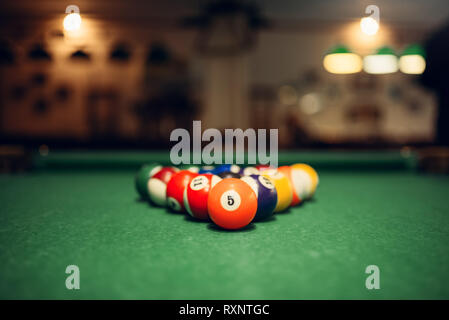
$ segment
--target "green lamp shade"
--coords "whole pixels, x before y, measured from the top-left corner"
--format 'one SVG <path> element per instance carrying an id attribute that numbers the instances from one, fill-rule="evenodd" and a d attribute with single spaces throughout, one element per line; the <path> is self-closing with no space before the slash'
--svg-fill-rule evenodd
<path id="1" fill-rule="evenodd" d="M 405 48 L 402 54 L 402 56 L 407 55 L 420 55 L 425 58 L 425 51 L 423 47 L 417 44 L 411 44 Z"/>
<path id="2" fill-rule="evenodd" d="M 333 54 L 337 54 L 352 53 L 352 52 L 349 48 L 344 45 L 339 44 L 329 49 L 326 53 L 326 55 Z"/>
<path id="3" fill-rule="evenodd" d="M 388 46 L 384 46 L 377 49 L 377 50 L 375 54 L 380 55 L 393 55 L 395 56 L 396 54 L 392 48 Z"/>

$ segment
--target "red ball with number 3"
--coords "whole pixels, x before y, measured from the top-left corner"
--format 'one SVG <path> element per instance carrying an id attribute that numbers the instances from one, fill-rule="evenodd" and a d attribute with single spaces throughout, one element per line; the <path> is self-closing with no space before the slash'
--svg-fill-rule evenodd
<path id="1" fill-rule="evenodd" d="M 174 175 L 170 180 L 167 185 L 166 197 L 167 199 L 167 205 L 171 210 L 176 211 L 184 211 L 185 209 L 183 202 L 183 195 L 186 188 L 193 178 L 194 178 L 199 174 L 186 170 L 181 170 Z"/>

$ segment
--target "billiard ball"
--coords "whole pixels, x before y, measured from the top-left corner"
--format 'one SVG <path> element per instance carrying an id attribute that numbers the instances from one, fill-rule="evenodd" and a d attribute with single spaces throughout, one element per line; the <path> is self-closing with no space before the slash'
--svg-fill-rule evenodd
<path id="1" fill-rule="evenodd" d="M 241 169 L 239 173 L 243 176 L 247 176 L 252 175 L 259 174 L 259 170 L 255 167 L 247 166 L 249 167 L 241 168 Z"/>
<path id="2" fill-rule="evenodd" d="M 203 166 L 199 169 L 198 173 L 201 174 L 203 174 L 207 173 L 214 174 L 215 172 L 215 167 L 213 166 Z"/>
<path id="3" fill-rule="evenodd" d="M 200 174 L 192 179 L 184 191 L 183 200 L 184 206 L 188 213 L 193 217 L 197 219 L 204 220 L 208 219 L 209 217 L 207 204 L 210 190 L 222 179 L 216 175 L 210 174 Z"/>
<path id="4" fill-rule="evenodd" d="M 256 165 L 255 167 L 260 173 L 264 171 L 274 169 L 274 168 L 269 165 L 265 164 L 258 164 L 260 165 Z"/>
<path id="5" fill-rule="evenodd" d="M 183 197 L 184 191 L 187 186 L 193 178 L 194 178 L 199 174 L 186 170 L 182 170 L 173 175 L 173 176 L 168 183 L 167 186 L 166 196 L 167 200 L 167 205 L 171 210 L 176 211 L 184 211 Z"/>
<path id="6" fill-rule="evenodd" d="M 213 171 L 213 173 L 218 175 L 219 174 L 223 172 L 228 172 L 239 173 L 241 169 L 238 165 L 230 164 L 224 164 L 217 166 Z"/>
<path id="7" fill-rule="evenodd" d="M 228 171 L 223 171 L 225 172 L 222 172 L 218 174 L 217 175 L 221 178 L 223 179 L 228 178 L 237 178 L 237 179 L 241 178 L 241 175 L 238 173 L 236 173 Z"/>
<path id="8" fill-rule="evenodd" d="M 270 170 L 262 171 L 262 175 L 267 177 L 271 179 L 275 186 L 277 193 L 278 199 L 276 207 L 274 212 L 280 212 L 286 210 L 289 206 L 291 204 L 293 195 L 292 188 L 291 184 L 289 180 L 284 174 L 280 172 L 275 169 L 268 169 Z"/>
<path id="9" fill-rule="evenodd" d="M 167 185 L 173 175 L 179 171 L 177 168 L 171 167 L 164 167 L 151 177 L 148 182 L 149 198 L 152 203 L 158 206 L 166 206 L 166 193 Z"/>
<path id="10" fill-rule="evenodd" d="M 195 173 L 198 173 L 200 168 L 198 166 L 192 165 L 182 165 L 178 167 L 181 170 L 188 170 Z"/>
<path id="11" fill-rule="evenodd" d="M 155 163 L 153 164 L 144 164 L 138 172 L 135 178 L 135 186 L 138 193 L 142 199 L 148 199 L 149 197 L 148 186 L 148 182 L 151 177 L 159 171 L 162 167 L 161 165 Z"/>
<path id="12" fill-rule="evenodd" d="M 229 179 L 224 179 L 217 183 L 210 193 L 208 200 L 208 209 L 211 220 L 217 225 L 225 229 L 239 229 L 248 225 L 255 217 L 257 210 L 257 198 L 255 193 L 249 185 L 240 179 L 228 178 Z"/>
<path id="13" fill-rule="evenodd" d="M 291 184 L 292 188 L 292 201 L 290 205 L 291 206 L 295 206 L 300 203 L 304 198 L 305 200 L 305 196 L 303 191 L 305 190 L 304 185 L 303 179 L 300 179 L 297 175 L 293 175 L 293 171 L 291 167 L 289 166 L 282 166 L 278 168 L 278 171 L 283 173 L 289 180 Z"/>
<path id="14" fill-rule="evenodd" d="M 260 175 L 252 175 L 248 176 L 242 176 L 241 180 L 247 183 L 252 188 L 256 195 L 258 203 L 257 207 L 257 211 L 255 216 L 254 221 L 260 221 L 265 219 L 271 216 L 276 208 L 277 202 L 277 194 L 274 183 L 268 177 Z"/>
<path id="15" fill-rule="evenodd" d="M 319 177 L 316 171 L 310 166 L 306 164 L 300 163 L 296 163 L 298 164 L 293 164 L 291 167 L 293 176 L 298 176 L 298 179 L 302 179 L 306 185 L 305 190 L 306 195 L 306 199 L 308 199 L 312 198 L 314 194 L 319 183 Z"/>

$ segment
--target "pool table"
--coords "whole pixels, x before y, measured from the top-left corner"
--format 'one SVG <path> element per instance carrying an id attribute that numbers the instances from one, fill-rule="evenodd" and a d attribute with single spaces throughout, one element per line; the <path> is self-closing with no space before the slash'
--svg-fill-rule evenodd
<path id="1" fill-rule="evenodd" d="M 417 173 L 415 154 L 394 151 L 346 152 L 279 152 L 279 164 L 306 162 L 317 168 L 321 182 L 313 199 L 263 222 L 254 223 L 240 231 L 224 231 L 207 222 L 194 221 L 185 214 L 154 207 L 139 198 L 134 188 L 134 176 L 141 164 L 147 162 L 168 163 L 168 152 L 50 152 L 47 156 L 34 155 L 32 170 L 25 173 L 0 175 L 0 299 L 449 299 L 449 176 Z M 77 265 L 80 271 L 80 290 L 68 290 L 65 285 L 67 265 Z M 380 269 L 380 289 L 367 290 L 365 268 L 374 264 Z"/>

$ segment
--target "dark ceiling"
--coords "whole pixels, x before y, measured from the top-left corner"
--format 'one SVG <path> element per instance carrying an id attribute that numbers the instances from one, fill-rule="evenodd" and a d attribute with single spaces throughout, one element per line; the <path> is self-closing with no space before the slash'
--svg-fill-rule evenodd
<path id="1" fill-rule="evenodd" d="M 363 15 L 364 9 L 368 4 L 375 4 L 379 6 L 381 11 L 381 19 L 394 23 L 410 23 L 438 25 L 449 19 L 449 0 L 318 0 L 255 0 L 249 1 L 258 5 L 266 16 L 274 21 L 295 20 L 335 21 L 356 19 Z M 12 18 L 22 16 L 35 16 L 43 18 L 64 13 L 66 5 L 75 4 L 79 6 L 82 13 L 113 19 L 143 19 L 160 18 L 173 19 L 197 13 L 203 4 L 209 2 L 204 0 L 104 0 L 13 0 L 2 0 L 0 5 L 2 17 Z"/>

